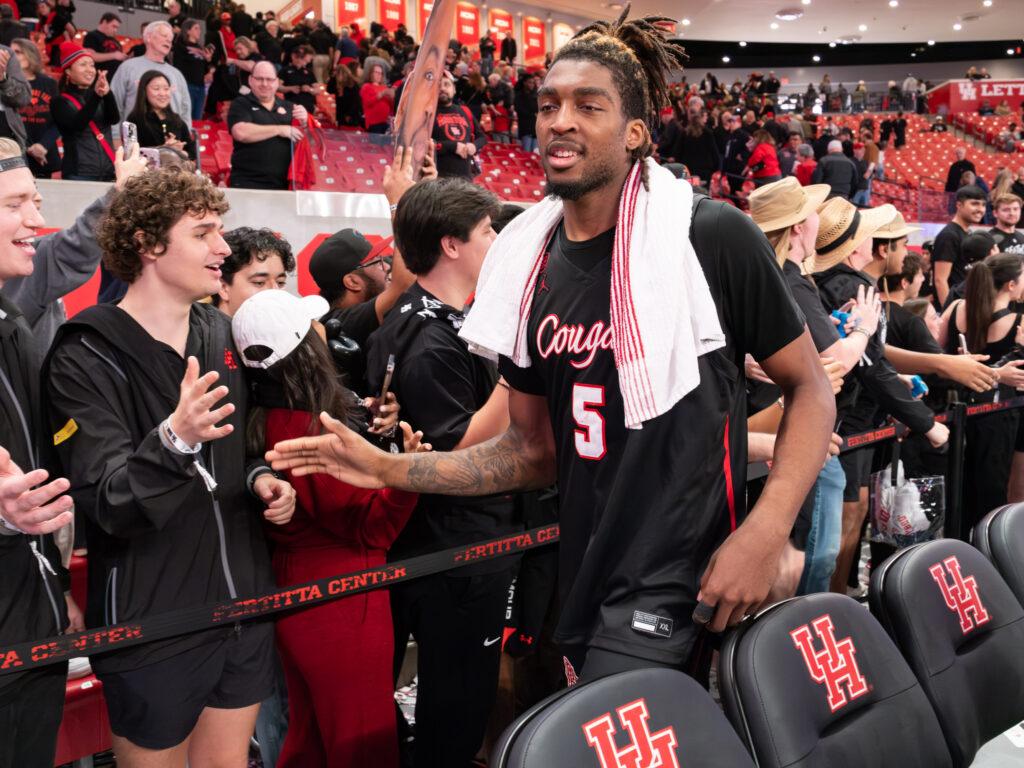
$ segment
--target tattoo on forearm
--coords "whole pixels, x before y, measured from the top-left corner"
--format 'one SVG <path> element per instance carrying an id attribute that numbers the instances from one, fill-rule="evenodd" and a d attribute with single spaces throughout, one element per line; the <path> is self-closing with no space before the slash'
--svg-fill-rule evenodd
<path id="1" fill-rule="evenodd" d="M 510 431 L 482 444 L 448 453 L 429 453 L 407 456 L 407 470 L 401 486 L 413 491 L 454 495 L 482 495 L 532 487 L 541 483 L 539 479 L 545 472 L 526 457 L 519 437 Z"/>

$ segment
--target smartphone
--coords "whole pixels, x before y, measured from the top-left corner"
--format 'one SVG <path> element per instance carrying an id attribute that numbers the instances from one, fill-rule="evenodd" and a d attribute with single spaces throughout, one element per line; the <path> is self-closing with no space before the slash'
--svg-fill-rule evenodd
<path id="1" fill-rule="evenodd" d="M 123 149 L 123 156 L 128 159 L 137 143 L 137 128 L 135 124 L 131 122 L 126 121 L 121 123 L 121 141 Z"/>
<path id="2" fill-rule="evenodd" d="M 385 376 L 377 403 L 377 410 L 379 413 L 379 408 L 385 404 L 386 399 L 392 380 L 395 368 L 395 355 L 390 353 L 386 367 Z"/>
<path id="3" fill-rule="evenodd" d="M 957 335 L 959 336 L 960 350 L 962 354 L 969 354 L 966 337 L 962 332 Z"/>
<path id="4" fill-rule="evenodd" d="M 140 155 L 149 159 L 150 162 L 149 167 L 155 169 L 160 168 L 160 154 L 158 149 L 154 148 L 140 148 Z"/>

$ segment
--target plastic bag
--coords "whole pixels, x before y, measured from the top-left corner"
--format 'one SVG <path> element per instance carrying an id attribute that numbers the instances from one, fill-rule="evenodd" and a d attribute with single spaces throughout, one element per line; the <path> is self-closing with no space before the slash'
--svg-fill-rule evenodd
<path id="1" fill-rule="evenodd" d="M 900 548 L 942 537 L 944 524 L 945 502 L 944 478 L 940 476 L 917 478 L 905 478 L 903 464 L 897 458 L 894 471 L 892 464 L 871 476 L 870 499 L 871 540 L 888 544 Z"/>

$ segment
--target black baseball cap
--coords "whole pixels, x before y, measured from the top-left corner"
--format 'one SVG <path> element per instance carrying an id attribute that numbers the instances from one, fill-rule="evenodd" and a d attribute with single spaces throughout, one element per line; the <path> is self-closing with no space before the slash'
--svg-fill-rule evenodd
<path id="1" fill-rule="evenodd" d="M 391 245 L 393 237 L 386 237 L 375 246 L 364 236 L 352 228 L 346 228 L 329 237 L 320 244 L 310 258 L 309 271 L 320 290 L 339 289 L 345 276 L 372 261 Z"/>

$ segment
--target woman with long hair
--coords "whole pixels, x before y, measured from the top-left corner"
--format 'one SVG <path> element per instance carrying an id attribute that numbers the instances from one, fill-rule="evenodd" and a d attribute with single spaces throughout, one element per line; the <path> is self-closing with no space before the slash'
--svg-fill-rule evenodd
<path id="1" fill-rule="evenodd" d="M 752 149 L 752 153 L 747 163 L 745 173 L 753 178 L 757 188 L 773 182 L 778 181 L 782 178 L 777 155 L 775 141 L 770 132 L 763 128 L 759 128 L 754 132 L 747 147 Z"/>
<path id="2" fill-rule="evenodd" d="M 385 71 L 383 66 L 375 61 L 367 61 L 364 71 L 363 82 L 360 91 L 363 108 L 365 127 L 368 132 L 374 134 L 385 134 L 389 126 L 389 118 L 394 115 L 395 105 L 395 89 L 388 86 L 385 80 Z"/>
<path id="3" fill-rule="evenodd" d="M 61 169 L 61 157 L 56 143 L 59 133 L 51 113 L 51 104 L 57 93 L 57 81 L 42 73 L 42 61 L 40 51 L 30 39 L 16 38 L 11 43 L 11 47 L 20 64 L 31 89 L 31 101 L 19 110 L 26 130 L 27 137 L 26 146 L 29 168 L 36 178 L 50 178 L 53 173 Z"/>
<path id="4" fill-rule="evenodd" d="M 90 51 L 72 43 L 65 43 L 60 46 L 62 74 L 58 84 L 59 95 L 51 102 L 51 112 L 62 138 L 64 150 L 61 178 L 74 180 L 111 181 L 115 179 L 113 146 L 111 128 L 119 119 L 119 112 L 104 71 L 97 71 Z"/>
<path id="5" fill-rule="evenodd" d="M 998 171 L 994 179 L 990 195 L 990 202 L 993 204 L 1001 198 L 1011 193 L 1011 189 L 1013 185 L 1014 179 L 1012 171 L 1006 167 L 1002 167 Z"/>
<path id="6" fill-rule="evenodd" d="M 360 93 L 360 83 L 358 75 L 359 65 L 357 60 L 353 59 L 345 63 L 339 63 L 333 77 L 327 85 L 327 92 L 336 94 L 336 124 L 340 127 L 350 127 L 357 128 L 363 126 L 363 108 Z"/>
<path id="7" fill-rule="evenodd" d="M 398 768 L 398 748 L 392 678 L 393 634 L 388 592 L 382 589 L 340 599 L 286 616 L 276 622 L 276 639 L 287 681 L 291 724 L 278 762 L 279 768 L 355 768 L 369 765 Z M 247 299 L 232 318 L 233 335 L 244 363 L 253 373 L 254 406 L 249 413 L 246 436 L 251 455 L 261 455 L 279 441 L 323 432 L 319 414 L 324 412 L 356 429 L 366 430 L 358 397 L 341 385 L 320 325 L 313 319 L 327 313 L 327 301 L 318 296 L 299 298 L 283 290 L 262 291 Z M 393 489 L 363 490 L 321 474 L 299 476 L 286 472 L 298 499 L 291 522 L 265 530 L 274 542 L 273 569 L 280 587 L 385 565 L 387 551 L 413 511 L 418 495 Z M 406 451 L 426 449 L 405 423 L 401 423 Z"/>
<path id="8" fill-rule="evenodd" d="M 990 365 L 995 365 L 1018 346 L 1022 313 L 1020 302 L 1024 295 L 1021 257 L 1015 254 L 995 253 L 974 264 L 968 271 L 964 298 L 953 302 L 944 310 L 940 332 L 940 343 L 949 354 L 966 353 L 987 355 Z M 965 524 L 972 527 L 992 509 L 1007 503 L 1007 491 L 1019 417 L 1017 409 L 972 418 L 967 421 L 963 500 Z M 995 389 L 971 397 L 971 402 L 984 402 L 1012 398 L 1015 394 L 1014 387 L 999 383 Z M 1002 377 L 1001 369 L 993 369 L 998 380 Z M 961 336 L 966 340 L 966 348 L 962 348 Z"/>
<path id="9" fill-rule="evenodd" d="M 195 144 L 188 126 L 170 107 L 171 93 L 171 86 L 165 75 L 157 70 L 149 70 L 143 74 L 139 81 L 136 101 L 126 120 L 135 123 L 140 147 L 155 147 L 168 146 L 187 154 L 190 160 L 195 161 Z"/>
<path id="10" fill-rule="evenodd" d="M 484 104 L 487 98 L 486 94 L 487 84 L 482 74 L 478 68 L 472 67 L 465 78 L 460 78 L 457 84 L 457 94 L 462 101 L 470 110 L 477 122 L 481 121 Z"/>

